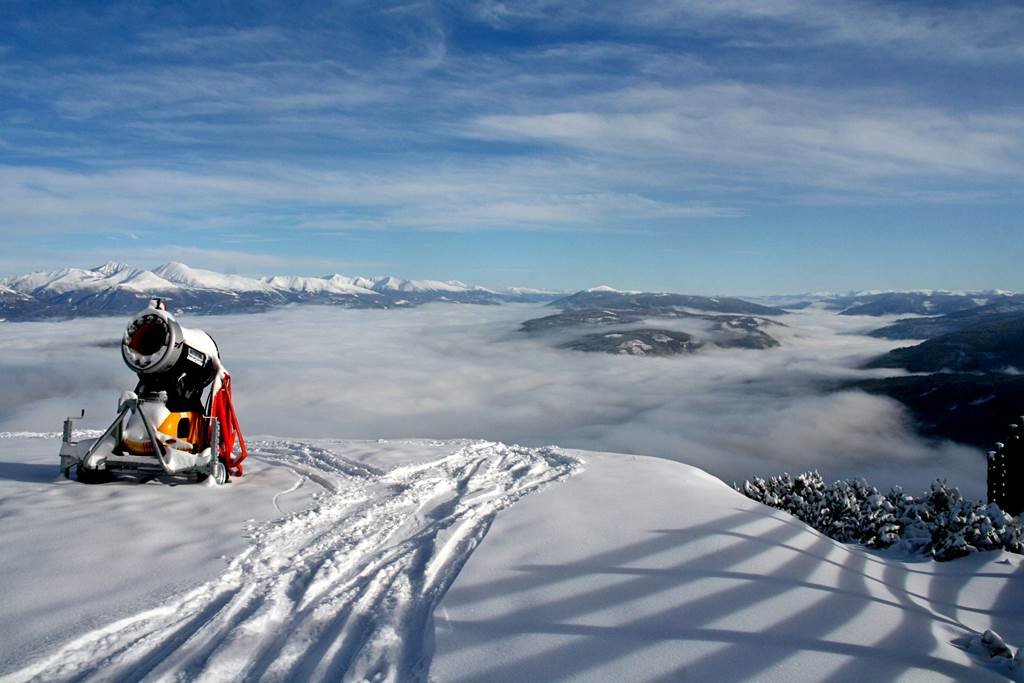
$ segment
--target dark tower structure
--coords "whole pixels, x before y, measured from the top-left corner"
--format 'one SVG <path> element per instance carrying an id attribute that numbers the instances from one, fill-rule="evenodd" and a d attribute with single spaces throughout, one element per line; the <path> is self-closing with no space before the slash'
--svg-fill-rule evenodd
<path id="1" fill-rule="evenodd" d="M 996 443 L 996 449 L 988 453 L 988 475 L 987 480 L 988 500 L 997 504 L 1004 511 L 1012 515 L 1020 515 L 1024 510 L 1024 437 L 1024 416 L 1021 416 L 1016 424 L 1011 424 L 1009 434 L 1006 443 Z"/>

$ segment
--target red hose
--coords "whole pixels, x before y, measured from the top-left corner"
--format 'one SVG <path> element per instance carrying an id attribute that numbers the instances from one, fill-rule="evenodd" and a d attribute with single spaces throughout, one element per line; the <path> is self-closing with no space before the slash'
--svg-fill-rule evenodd
<path id="1" fill-rule="evenodd" d="M 242 462 L 248 455 L 244 438 L 241 432 L 233 404 L 230 375 L 225 372 L 222 379 L 220 390 L 214 395 L 211 406 L 211 416 L 218 420 L 220 428 L 220 435 L 219 454 L 224 461 L 229 474 L 233 476 L 243 476 Z M 235 458 L 233 452 L 236 437 L 239 444 L 240 456 Z"/>

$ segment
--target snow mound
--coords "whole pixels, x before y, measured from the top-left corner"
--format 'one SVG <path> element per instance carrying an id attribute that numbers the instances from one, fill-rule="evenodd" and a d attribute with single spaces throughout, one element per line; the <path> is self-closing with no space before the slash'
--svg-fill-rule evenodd
<path id="1" fill-rule="evenodd" d="M 975 634 L 954 640 L 954 644 L 979 658 L 983 664 L 987 665 L 995 670 L 1003 673 L 1009 678 L 1016 681 L 1024 681 L 1024 649 L 1018 649 L 1015 653 L 1000 635 L 988 628 L 981 634 Z"/>
<path id="2" fill-rule="evenodd" d="M 557 290 L 511 286 L 498 290 L 500 292 L 519 296 L 526 295 L 532 295 L 553 296 L 566 294 L 564 291 Z"/>

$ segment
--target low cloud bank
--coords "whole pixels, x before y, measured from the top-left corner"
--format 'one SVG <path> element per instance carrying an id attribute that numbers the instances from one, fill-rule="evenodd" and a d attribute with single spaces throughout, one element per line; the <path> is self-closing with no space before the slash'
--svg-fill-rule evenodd
<path id="1" fill-rule="evenodd" d="M 928 443 L 916 437 L 900 404 L 859 392 L 828 393 L 827 388 L 835 379 L 879 375 L 852 369 L 868 357 L 891 349 L 896 343 L 857 334 L 885 322 L 811 310 L 785 317 L 786 327 L 771 327 L 783 348 L 761 351 L 708 349 L 690 357 L 635 358 L 561 350 L 516 331 L 521 321 L 551 312 L 539 306 L 462 306 L 438 304 L 405 311 L 349 310 L 324 307 L 294 307 L 256 315 L 188 318 L 182 324 L 204 328 L 216 338 L 234 379 L 237 406 L 245 433 L 337 438 L 478 437 L 532 445 L 543 444 L 654 455 L 693 464 L 729 481 L 763 474 L 818 468 L 827 479 L 862 475 L 881 488 L 898 483 L 917 490 L 941 475 L 975 498 L 984 493 L 984 458 L 979 451 L 949 443 Z M 121 389 L 133 387 L 134 377 L 122 364 L 118 349 L 98 345 L 119 338 L 124 320 L 112 318 L 48 323 L 0 324 L 0 431 L 58 431 L 63 417 L 85 406 L 87 427 L 105 427 Z"/>

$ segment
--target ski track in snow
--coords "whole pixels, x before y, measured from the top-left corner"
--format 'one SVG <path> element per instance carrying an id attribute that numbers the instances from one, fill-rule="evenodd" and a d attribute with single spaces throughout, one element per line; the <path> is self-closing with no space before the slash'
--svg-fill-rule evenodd
<path id="1" fill-rule="evenodd" d="M 289 488 L 275 494 L 272 500 L 274 506 L 279 514 L 287 514 L 280 506 L 279 502 L 281 498 L 300 489 L 308 479 L 307 475 L 300 474 L 290 467 L 288 469 L 296 476 L 296 482 Z"/>
<path id="2" fill-rule="evenodd" d="M 310 509 L 249 528 L 250 547 L 230 563 L 222 575 L 159 606 L 81 636 L 53 654 L 5 678 L 10 681 L 152 681 L 328 680 L 426 681 L 433 652 L 433 611 L 489 528 L 497 513 L 520 498 L 581 470 L 582 461 L 555 448 L 534 449 L 488 442 L 471 443 L 440 459 L 384 471 L 337 456 L 328 450 L 290 440 L 252 443 L 251 454 L 266 462 L 292 469 L 299 479 L 294 491 L 308 478 L 324 488 Z"/>

